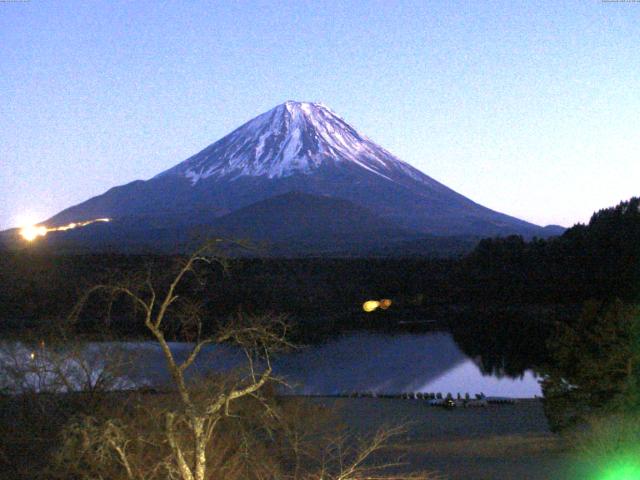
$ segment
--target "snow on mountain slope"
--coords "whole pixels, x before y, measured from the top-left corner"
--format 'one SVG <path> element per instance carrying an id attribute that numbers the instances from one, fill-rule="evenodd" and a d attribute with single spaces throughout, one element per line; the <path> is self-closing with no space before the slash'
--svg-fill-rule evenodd
<path id="1" fill-rule="evenodd" d="M 336 165 L 351 163 L 390 181 L 397 181 L 398 176 L 406 175 L 433 188 L 439 188 L 440 184 L 404 162 L 359 133 L 323 104 L 288 101 L 258 116 L 215 143 L 181 163 L 157 176 L 179 175 L 188 178 L 193 185 L 210 177 L 233 180 L 243 176 L 265 177 L 271 179 L 288 177 L 297 173 L 310 175 L 322 165 Z"/>

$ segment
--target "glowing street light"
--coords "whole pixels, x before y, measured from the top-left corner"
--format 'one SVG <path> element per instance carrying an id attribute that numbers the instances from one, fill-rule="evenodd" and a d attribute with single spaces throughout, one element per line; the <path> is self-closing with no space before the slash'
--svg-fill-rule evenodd
<path id="1" fill-rule="evenodd" d="M 380 305 L 380 301 L 371 300 L 365 302 L 362 307 L 364 311 L 368 313 L 373 311 L 377 309 Z"/>
<path id="2" fill-rule="evenodd" d="M 383 299 L 378 301 L 376 300 L 370 300 L 365 302 L 362 306 L 363 310 L 368 313 L 372 312 L 379 308 L 386 310 L 391 306 L 392 302 L 390 299 Z"/>

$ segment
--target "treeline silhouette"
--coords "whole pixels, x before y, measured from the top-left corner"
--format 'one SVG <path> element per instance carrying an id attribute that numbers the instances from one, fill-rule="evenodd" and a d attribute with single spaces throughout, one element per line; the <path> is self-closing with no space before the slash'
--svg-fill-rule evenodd
<path id="1" fill-rule="evenodd" d="M 627 303 L 640 299 L 640 198 L 634 198 L 617 206 L 596 212 L 587 225 L 575 225 L 559 237 L 546 240 L 534 239 L 528 242 L 517 236 L 481 240 L 473 252 L 463 258 L 435 259 L 421 257 L 260 259 L 238 258 L 229 260 L 228 274 L 215 265 L 199 273 L 206 277 L 208 287 L 199 293 L 208 316 L 213 319 L 224 318 L 241 310 L 250 313 L 274 312 L 291 314 L 294 319 L 315 323 L 328 331 L 362 326 L 389 329 L 413 328 L 423 320 L 454 322 L 479 335 L 490 336 L 495 329 L 484 331 L 491 323 L 516 330 L 523 317 L 518 312 L 527 311 L 534 323 L 565 307 L 578 307 L 588 299 L 619 298 Z M 37 247 L 0 254 L 0 315 L 3 330 L 20 329 L 66 316 L 85 287 L 110 280 L 120 272 L 150 272 L 160 275 L 180 258 L 167 256 L 102 254 L 80 255 L 52 255 L 38 251 Z M 389 310 L 364 314 L 361 309 L 362 301 L 389 297 L 394 302 Z M 127 309 L 116 304 L 111 312 L 113 322 L 126 332 L 127 318 L 119 314 Z M 99 322 L 101 305 L 96 305 L 86 320 Z M 199 283 L 194 280 L 184 288 L 198 288 Z"/>
<path id="2" fill-rule="evenodd" d="M 518 236 L 482 240 L 471 254 L 461 261 L 459 279 L 468 298 L 490 302 L 553 304 L 581 303 L 588 299 L 604 300 L 618 298 L 626 302 L 634 302 L 640 300 L 640 198 L 633 198 L 614 207 L 595 212 L 587 225 L 578 224 L 567 230 L 562 236 L 546 240 L 536 239 L 528 243 Z"/>
<path id="3" fill-rule="evenodd" d="M 535 239 L 526 243 L 521 237 L 512 237 L 482 240 L 471 254 L 459 262 L 456 270 L 457 300 L 467 299 L 472 306 L 466 315 L 460 315 L 450 324 L 454 339 L 467 355 L 477 359 L 483 372 L 516 376 L 529 368 L 548 370 L 549 365 L 557 363 L 555 357 L 557 349 L 551 340 L 566 326 L 570 328 L 578 323 L 585 304 L 594 301 L 604 305 L 619 301 L 630 305 L 640 303 L 640 199 L 633 198 L 614 207 L 601 210 L 594 214 L 587 225 L 577 225 L 567 230 L 562 236 L 546 240 Z M 583 347 L 575 345 L 576 351 Z"/>
<path id="4" fill-rule="evenodd" d="M 197 294 L 209 318 L 219 320 L 241 311 L 251 314 L 273 312 L 289 314 L 293 319 L 321 323 L 325 329 L 342 328 L 349 324 L 378 323 L 383 318 L 392 322 L 431 307 L 442 308 L 451 302 L 450 294 L 453 290 L 451 272 L 456 266 L 456 260 L 434 260 L 419 258 L 373 259 L 331 259 L 317 258 L 295 259 L 267 259 L 238 258 L 229 260 L 229 269 L 225 271 L 215 264 L 198 272 L 208 286 Z M 130 280 L 131 276 L 143 277 L 148 270 L 161 285 L 163 272 L 169 271 L 179 257 L 140 255 L 74 255 L 54 256 L 26 250 L 0 256 L 1 287 L 0 292 L 0 316 L 4 330 L 27 328 L 52 319 L 64 318 L 85 289 L 94 284 Z M 365 300 L 391 297 L 393 304 L 391 309 L 367 315 L 360 308 Z M 111 310 L 112 326 L 127 330 L 126 306 L 116 303 Z M 88 328 L 92 316 L 101 324 L 105 305 L 95 305 L 93 310 L 89 309 L 85 321 Z M 192 277 L 184 288 L 199 288 L 200 283 Z"/>

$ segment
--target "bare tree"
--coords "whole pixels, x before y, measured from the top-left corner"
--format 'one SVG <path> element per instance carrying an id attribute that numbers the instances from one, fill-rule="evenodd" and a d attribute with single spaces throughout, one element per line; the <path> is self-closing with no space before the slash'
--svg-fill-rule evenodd
<path id="1" fill-rule="evenodd" d="M 103 294 L 111 303 L 121 297 L 129 299 L 141 321 L 160 348 L 171 379 L 171 393 L 155 395 L 135 392 L 109 405 L 107 411 L 90 416 L 83 416 L 68 424 L 62 435 L 63 443 L 59 451 L 58 463 L 73 471 L 74 478 L 143 480 L 166 479 L 184 480 L 227 479 L 353 480 L 384 477 L 382 470 L 401 465 L 395 460 L 375 464 L 374 459 L 391 437 L 401 433 L 402 429 L 382 429 L 371 439 L 358 442 L 351 436 L 330 430 L 319 432 L 317 412 L 305 407 L 296 413 L 274 404 L 268 393 L 279 380 L 273 374 L 271 356 L 275 351 L 292 347 L 287 338 L 288 326 L 283 316 L 238 316 L 221 325 L 211 334 L 199 304 L 188 297 L 184 283 L 194 280 L 201 286 L 199 267 L 214 265 L 226 269 L 226 262 L 212 253 L 209 243 L 181 262 L 162 288 L 153 280 L 151 269 L 143 275 L 96 285 L 86 290 L 69 318 L 76 320 L 92 297 Z M 210 373 L 208 378 L 197 378 L 190 374 L 209 345 L 231 343 L 244 354 L 245 368 L 234 373 Z M 182 339 L 190 341 L 186 356 L 177 355 L 168 341 L 177 330 Z M 426 474 L 418 474 L 411 478 L 435 478 Z M 258 417 L 257 421 L 246 420 L 252 414 Z"/>
<path id="2" fill-rule="evenodd" d="M 154 284 L 150 270 L 142 281 L 140 276 L 132 280 L 95 285 L 86 291 L 72 312 L 71 319 L 76 319 L 92 296 L 105 293 L 112 302 L 121 295 L 131 300 L 136 310 L 140 312 L 145 327 L 160 347 L 179 401 L 179 408 L 168 408 L 164 414 L 164 435 L 171 452 L 171 459 L 163 464 L 171 477 L 183 480 L 204 480 L 207 476 L 207 448 L 221 419 L 230 412 L 230 405 L 245 396 L 260 400 L 260 390 L 274 380 L 271 358 L 272 351 L 290 346 L 286 339 L 287 324 L 282 316 L 250 317 L 239 315 L 237 319 L 222 326 L 215 334 L 203 335 L 204 327 L 201 311 L 195 302 L 182 298 L 178 291 L 189 275 L 198 278 L 197 266 L 216 264 L 223 268 L 227 266 L 223 259 L 212 254 L 212 246 L 210 242 L 182 261 L 167 287 L 161 290 Z M 197 396 L 186 374 L 205 347 L 226 342 L 233 343 L 241 348 L 247 360 L 248 372 L 231 384 L 218 389 L 217 395 Z M 127 458 L 127 444 L 131 441 L 115 423 L 109 423 L 101 430 L 104 442 L 114 452 L 130 480 L 141 478 Z M 174 327 L 177 318 L 182 336 L 191 340 L 192 347 L 184 359 L 178 359 L 170 347 L 166 334 Z"/>
<path id="3" fill-rule="evenodd" d="M 442 478 L 434 472 L 425 471 L 405 472 L 407 465 L 400 456 L 394 456 L 388 451 L 393 441 L 407 433 L 407 424 L 396 426 L 381 426 L 373 435 L 358 438 L 348 431 L 338 432 L 330 432 L 320 444 L 319 454 L 316 458 L 306 459 L 302 462 L 308 468 L 296 469 L 297 475 L 293 476 L 293 480 L 374 480 L 378 479 L 393 480 L 419 479 L 428 480 L 436 480 Z"/>

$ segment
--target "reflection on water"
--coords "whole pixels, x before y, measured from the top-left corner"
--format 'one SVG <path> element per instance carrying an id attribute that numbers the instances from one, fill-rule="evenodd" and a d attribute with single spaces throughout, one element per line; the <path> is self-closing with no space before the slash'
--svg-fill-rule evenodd
<path id="1" fill-rule="evenodd" d="M 527 370 L 544 365 L 549 361 L 547 345 L 549 337 L 553 334 L 555 321 L 564 317 L 558 316 L 562 312 L 546 311 L 530 307 L 522 309 L 491 308 L 480 311 L 474 309 L 451 324 L 453 337 L 456 343 L 467 356 L 474 359 L 483 373 L 487 375 L 521 377 Z"/>
<path id="2" fill-rule="evenodd" d="M 413 334 L 391 335 L 364 333 L 353 333 L 328 342 L 322 345 L 309 347 L 284 358 L 277 364 L 281 373 L 299 384 L 298 390 L 306 394 L 357 392 L 392 393 L 425 391 L 424 387 L 467 360 L 449 334 Z"/>
<path id="3" fill-rule="evenodd" d="M 465 356 L 448 333 L 401 334 L 397 335 L 358 332 L 344 335 L 320 345 L 313 345 L 276 357 L 273 362 L 275 373 L 285 378 L 292 387 L 291 393 L 319 395 L 343 394 L 354 392 L 392 393 L 411 392 L 433 392 L 470 394 L 483 393 L 490 396 L 531 397 L 542 394 L 537 381 L 531 372 L 527 371 L 519 379 L 482 374 L 477 362 Z M 115 344 L 90 344 L 86 349 L 93 357 L 112 356 L 115 345 L 128 356 L 127 381 L 135 385 L 159 385 L 167 382 L 169 378 L 160 349 L 156 344 L 148 342 L 141 343 L 123 342 Z M 230 369 L 243 365 L 243 356 L 238 351 L 226 346 L 213 346 L 204 350 L 192 369 L 193 375 Z M 189 351 L 189 344 L 174 343 L 170 346 L 178 359 L 184 359 Z M 28 348 L 24 348 L 23 360 L 27 365 L 30 360 Z"/>
<path id="4" fill-rule="evenodd" d="M 541 388 L 535 375 L 528 369 L 522 376 L 517 378 L 499 377 L 481 374 L 478 365 L 467 358 L 463 363 L 449 370 L 444 374 L 436 379 L 424 385 L 419 391 L 430 392 L 450 392 L 454 395 L 468 393 L 472 394 L 483 393 L 489 396 L 501 396 L 517 398 L 530 398 L 541 395 Z"/>
<path id="5" fill-rule="evenodd" d="M 402 392 L 467 393 L 473 394 L 482 392 L 488 395 L 520 397 L 531 397 L 541 394 L 540 387 L 533 374 L 529 370 L 520 378 L 499 378 L 494 375 L 483 375 L 475 362 L 464 355 L 449 333 L 433 333 L 392 335 L 365 333 L 353 333 L 319 346 L 313 346 L 285 357 L 276 362 L 278 372 L 297 383 L 296 392 L 307 394 L 335 394 L 353 392 L 396 393 Z"/>

